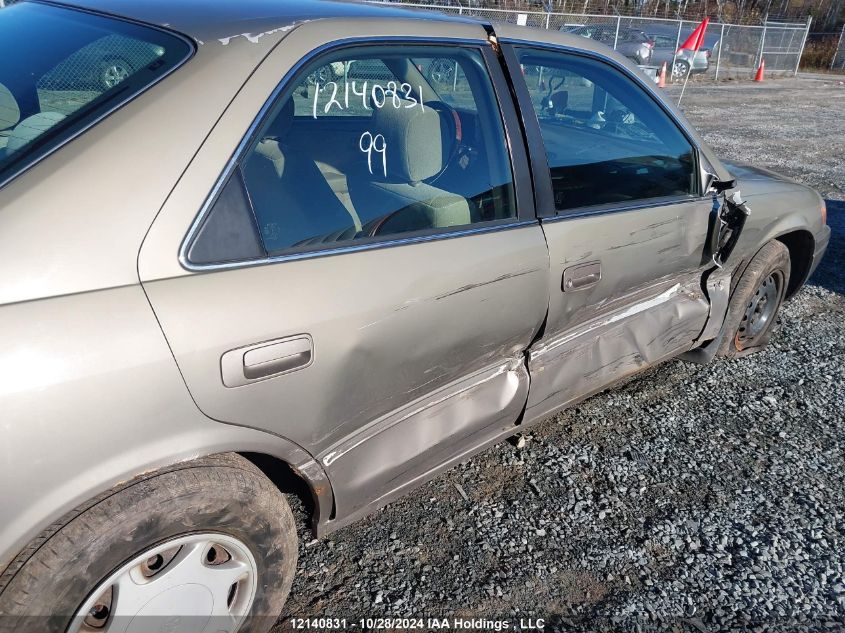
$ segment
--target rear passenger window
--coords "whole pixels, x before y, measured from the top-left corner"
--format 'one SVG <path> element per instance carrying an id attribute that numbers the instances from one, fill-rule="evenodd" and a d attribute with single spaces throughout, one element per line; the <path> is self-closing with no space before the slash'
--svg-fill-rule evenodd
<path id="1" fill-rule="evenodd" d="M 693 148 L 674 122 L 645 91 L 619 71 L 601 62 L 581 56 L 522 49 L 518 53 L 539 122 L 551 173 L 556 210 L 560 211 L 594 205 L 624 203 L 663 197 L 692 196 L 698 191 Z"/>
<path id="2" fill-rule="evenodd" d="M 346 49 L 323 57 L 306 67 L 280 100 L 237 165 L 238 177 L 225 188 L 242 187 L 246 195 L 223 195 L 213 208 L 197 238 L 226 234 L 212 224 L 246 216 L 233 211 L 232 202 L 240 199 L 254 217 L 261 248 L 267 256 L 374 241 L 394 236 L 422 235 L 511 220 L 516 216 L 509 154 L 499 109 L 483 56 L 474 48 L 418 46 L 369 46 Z M 192 263 L 243 259 L 222 241 L 217 249 L 202 245 L 189 251 Z"/>
<path id="3" fill-rule="evenodd" d="M 174 35 L 152 28 L 68 7 L 36 2 L 18 2 L 0 11 L 0 186 L 162 78 L 188 59 L 193 51 L 189 43 Z"/>

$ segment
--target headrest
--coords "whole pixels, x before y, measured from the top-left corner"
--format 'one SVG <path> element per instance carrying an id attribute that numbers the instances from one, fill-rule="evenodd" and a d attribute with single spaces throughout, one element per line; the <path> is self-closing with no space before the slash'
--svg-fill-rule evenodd
<path id="1" fill-rule="evenodd" d="M 568 101 L 569 93 L 565 90 L 558 90 L 549 97 L 547 105 L 548 109 L 555 113 L 564 113 L 568 106 Z"/>
<path id="2" fill-rule="evenodd" d="M 280 147 L 279 142 L 272 138 L 264 138 L 258 144 L 255 150 L 256 154 L 263 157 L 271 162 L 278 178 L 282 177 L 284 173 L 285 163 L 285 157 Z"/>
<path id="3" fill-rule="evenodd" d="M 16 99 L 8 88 L 0 83 L 0 130 L 11 128 L 19 122 L 21 113 Z"/>
<path id="4" fill-rule="evenodd" d="M 262 157 L 270 162 L 279 178 L 283 176 L 285 165 L 285 157 L 280 144 L 285 138 L 293 123 L 294 111 L 294 102 L 291 95 L 282 106 L 275 118 L 270 123 L 264 131 L 264 136 L 260 139 L 255 147 L 255 154 Z"/>
<path id="5" fill-rule="evenodd" d="M 293 95 L 289 95 L 275 118 L 270 124 L 266 130 L 265 137 L 272 137 L 279 141 L 283 141 L 292 126 L 295 112 L 295 107 Z"/>
<path id="6" fill-rule="evenodd" d="M 440 116 L 437 111 L 429 107 L 421 108 L 412 101 L 399 99 L 399 107 L 394 107 L 393 99 L 388 99 L 382 107 L 376 109 L 373 116 L 371 134 L 375 136 L 381 133 L 385 140 L 387 171 L 387 180 L 395 182 L 420 182 L 437 174 L 443 169 L 444 151 Z M 374 175 L 383 175 L 380 170 L 373 169 Z M 377 163 L 374 157 L 373 164 Z"/>
<path id="7" fill-rule="evenodd" d="M 18 123 L 9 136 L 6 148 L 6 154 L 9 155 L 19 150 L 54 126 L 65 118 L 65 115 L 57 112 L 43 112 L 31 116 Z"/>

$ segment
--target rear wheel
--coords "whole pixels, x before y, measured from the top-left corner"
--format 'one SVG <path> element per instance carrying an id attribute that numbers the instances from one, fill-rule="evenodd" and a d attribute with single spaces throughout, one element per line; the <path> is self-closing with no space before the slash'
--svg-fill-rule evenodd
<path id="1" fill-rule="evenodd" d="M 721 356 L 734 357 L 759 351 L 768 343 L 777 319 L 777 315 L 783 302 L 790 275 L 790 259 L 789 252 L 785 245 L 777 241 L 772 241 L 765 245 L 753 258 L 734 289 L 725 322 L 725 336 L 718 351 Z"/>
<path id="2" fill-rule="evenodd" d="M 334 80 L 335 76 L 332 66 L 328 65 L 324 65 L 316 70 L 307 77 L 307 82 L 311 85 L 315 85 L 317 84 L 324 85 Z"/>
<path id="3" fill-rule="evenodd" d="M 108 90 L 118 85 L 130 76 L 133 72 L 131 65 L 123 59 L 117 58 L 101 61 L 100 66 L 98 79 L 102 90 Z"/>
<path id="4" fill-rule="evenodd" d="M 137 633 L 162 630 L 184 633 L 216 632 L 266 633 L 278 618 L 292 582 L 297 556 L 297 540 L 293 514 L 281 493 L 257 468 L 239 456 L 225 455 L 191 462 L 131 483 L 50 529 L 12 563 L 13 575 L 4 574 L 5 587 L 0 583 L 0 628 L 2 632 L 39 630 L 48 633 Z"/>
<path id="5" fill-rule="evenodd" d="M 438 86 L 451 85 L 454 81 L 456 69 L 455 62 L 445 59 L 436 59 L 428 66 L 427 78 L 430 82 Z"/>
<path id="6" fill-rule="evenodd" d="M 683 60 L 675 60 L 672 66 L 672 79 L 682 79 L 686 78 L 689 72 L 690 68 L 689 64 Z"/>

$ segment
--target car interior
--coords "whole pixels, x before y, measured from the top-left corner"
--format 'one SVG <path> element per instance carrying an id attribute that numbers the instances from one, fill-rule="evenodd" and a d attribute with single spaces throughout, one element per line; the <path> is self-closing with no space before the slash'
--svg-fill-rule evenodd
<path id="1" fill-rule="evenodd" d="M 71 135 L 74 129 L 81 129 L 100 112 L 144 88 L 162 74 L 179 63 L 189 52 L 188 45 L 168 35 L 136 25 L 104 18 L 81 15 L 75 11 L 31 3 L 21 3 L 8 7 L 0 34 L 0 58 L 17 59 L 16 64 L 0 65 L 0 179 L 32 156 L 49 149 L 56 144 L 56 137 Z M 139 60 L 139 68 L 109 87 L 90 81 L 102 60 L 98 55 L 106 50 Z M 38 14 L 41 31 L 32 34 L 27 27 L 33 14 Z"/>
<path id="2" fill-rule="evenodd" d="M 308 76 L 295 86 L 259 133 L 252 149 L 241 162 L 241 173 L 267 254 L 395 234 L 435 231 L 513 217 L 510 166 L 499 113 L 489 82 L 479 66 L 459 53 L 448 61 L 456 70 L 446 85 L 435 86 L 425 75 L 433 60 L 410 57 L 407 52 L 366 59 L 345 59 L 320 66 L 339 72 L 352 68 L 355 76 L 334 77 L 343 96 L 326 108 L 338 86 L 325 86 Z M 350 89 L 354 99 L 363 100 L 364 107 L 349 108 Z M 498 125 L 484 124 L 484 117 L 494 118 Z M 320 70 L 320 77 L 326 80 L 326 70 Z"/>
<path id="3" fill-rule="evenodd" d="M 655 104 L 638 92 L 635 86 L 627 86 L 598 68 L 574 60 L 571 67 L 552 65 L 548 59 L 526 57 L 520 59 L 528 72 L 530 92 L 533 98 L 551 169 L 556 206 L 559 210 L 677 195 L 687 195 L 694 189 L 692 148 Z"/>

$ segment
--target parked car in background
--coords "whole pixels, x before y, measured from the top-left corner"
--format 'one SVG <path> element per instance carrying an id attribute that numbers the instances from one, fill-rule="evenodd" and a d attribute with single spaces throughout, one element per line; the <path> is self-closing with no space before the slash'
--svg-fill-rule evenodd
<path id="1" fill-rule="evenodd" d="M 634 28 L 620 27 L 617 34 L 617 27 L 615 23 L 609 24 L 590 24 L 572 28 L 563 25 L 560 30 L 600 42 L 613 48 L 626 57 L 640 65 L 648 65 L 653 63 L 652 54 L 654 43 L 651 38 L 642 31 Z"/>
<path id="2" fill-rule="evenodd" d="M 830 238 L 823 201 L 814 190 L 765 170 L 723 162 L 633 62 L 597 41 L 570 34 L 364 3 L 248 0 L 55 0 L 17 3 L 0 11 L 0 426 L 0 631 L 6 633 L 265 633 L 273 627 L 292 586 L 301 537 L 320 537 L 351 524 L 459 462 L 638 372 L 678 356 L 699 362 L 754 353 L 767 345 L 784 301 L 796 293 L 818 265 Z M 128 48 L 142 41 L 158 57 L 113 85 L 55 71 L 106 35 Z M 299 494 L 312 534 L 300 535 L 288 499 Z M 63 87 L 47 94 L 37 86 L 47 72 Z M 713 380 L 742 380 L 740 368 L 713 373 Z M 322 69 L 336 80 L 323 84 L 312 77 Z M 337 70 L 370 78 L 341 80 Z M 75 109 L 55 109 L 68 98 Z"/>
<path id="3" fill-rule="evenodd" d="M 717 35 L 706 33 L 702 48 L 697 51 L 686 49 L 677 50 L 678 46 L 692 33 L 695 25 L 681 29 L 680 39 L 678 35 L 678 29 L 676 25 L 662 24 L 651 24 L 644 27 L 644 31 L 654 43 L 652 61 L 653 65 L 660 66 L 665 62 L 673 79 L 684 78 L 688 73 L 693 74 L 704 73 L 709 69 L 712 57 L 716 52 L 720 42 Z"/>
<path id="4" fill-rule="evenodd" d="M 43 76 L 39 83 L 39 89 L 50 90 L 66 90 L 72 87 L 77 90 L 92 89 L 108 89 L 115 86 L 137 71 L 157 60 L 164 52 L 162 47 L 116 35 L 107 35 L 83 47 Z"/>
<path id="5" fill-rule="evenodd" d="M 321 67 L 309 76 L 311 82 L 325 84 L 332 81 L 351 80 L 358 82 L 357 89 L 363 89 L 363 82 L 387 82 L 392 80 L 396 77 L 380 59 L 361 59 L 335 63 Z M 460 74 L 460 68 L 452 60 L 440 58 L 411 60 L 423 74 L 427 80 L 435 85 L 448 84 L 454 84 L 456 71 Z"/>

